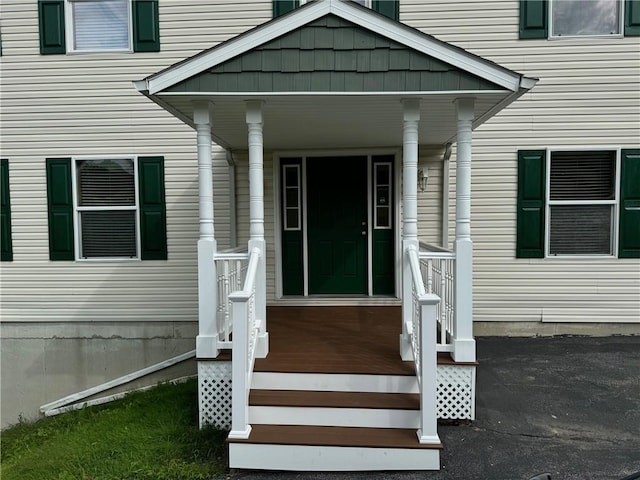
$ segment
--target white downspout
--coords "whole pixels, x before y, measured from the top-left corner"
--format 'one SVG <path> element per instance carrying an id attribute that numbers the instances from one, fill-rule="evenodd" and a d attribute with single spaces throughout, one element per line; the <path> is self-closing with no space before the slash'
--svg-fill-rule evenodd
<path id="1" fill-rule="evenodd" d="M 445 150 L 443 157 L 442 186 L 442 211 L 441 226 L 442 230 L 441 235 L 441 247 L 448 250 L 449 236 L 449 206 L 450 184 L 450 159 L 452 151 L 452 147 L 451 143 L 446 143 Z"/>
<path id="2" fill-rule="evenodd" d="M 238 243 L 237 234 L 237 217 L 236 194 L 236 164 L 232 150 L 226 150 L 226 158 L 228 166 L 229 184 L 229 198 L 230 220 L 230 247 L 233 248 L 237 247 Z"/>

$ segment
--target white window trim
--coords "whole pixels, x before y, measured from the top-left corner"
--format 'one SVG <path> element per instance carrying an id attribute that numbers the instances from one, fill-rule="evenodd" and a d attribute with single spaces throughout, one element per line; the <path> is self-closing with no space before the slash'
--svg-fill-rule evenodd
<path id="1" fill-rule="evenodd" d="M 553 35 L 553 3 L 561 0 L 549 0 L 548 10 L 547 14 L 548 20 L 548 39 L 553 40 L 571 39 L 604 38 L 619 39 L 624 38 L 625 0 L 617 0 L 619 5 L 619 26 L 618 24 L 619 34 L 601 34 L 579 35 Z"/>
<path id="2" fill-rule="evenodd" d="M 72 3 L 76 3 L 86 1 L 96 1 L 94 0 L 65 0 L 65 32 L 66 50 L 67 54 L 81 54 L 110 53 L 133 53 L 133 30 L 132 5 L 131 0 L 127 0 L 127 14 L 129 43 L 128 48 L 122 49 L 116 49 L 78 50 L 74 49 L 74 26 L 72 8 Z"/>
<path id="3" fill-rule="evenodd" d="M 544 245 L 545 259 L 557 259 L 561 260 L 610 259 L 618 257 L 619 218 L 621 159 L 621 147 L 594 146 L 592 147 L 550 147 L 546 149 L 546 154 L 545 203 L 545 234 Z M 585 151 L 583 152 L 604 151 L 615 152 L 615 200 L 560 201 L 556 200 L 554 201 L 550 200 L 551 155 L 554 152 L 561 152 L 563 151 L 576 152 Z M 553 205 L 580 205 L 578 204 L 592 205 L 601 204 L 613 205 L 613 209 L 611 230 L 612 254 L 570 255 L 565 254 L 557 255 L 550 255 L 550 207 Z"/>
<path id="4" fill-rule="evenodd" d="M 138 157 L 135 155 L 93 155 L 91 156 L 82 156 L 72 157 L 72 185 L 73 219 L 75 260 L 79 262 L 95 263 L 128 262 L 137 262 L 141 261 L 140 215 L 139 196 Z M 77 180 L 77 162 L 88 160 L 105 160 L 103 159 L 124 160 L 132 160 L 134 167 L 134 184 L 135 206 L 95 207 L 81 207 L 78 205 Z M 80 214 L 83 211 L 98 211 L 101 210 L 105 211 L 122 210 L 135 210 L 136 257 L 103 257 L 85 258 L 81 257 Z"/>

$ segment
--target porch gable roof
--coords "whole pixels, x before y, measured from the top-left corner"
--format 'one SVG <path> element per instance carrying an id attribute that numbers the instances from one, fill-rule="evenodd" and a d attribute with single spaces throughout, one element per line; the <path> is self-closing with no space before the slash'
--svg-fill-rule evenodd
<path id="1" fill-rule="evenodd" d="M 197 93 L 208 92 L 415 92 L 487 90 L 499 91 L 505 89 L 495 83 L 407 46 L 397 41 L 361 27 L 333 14 L 329 14 L 166 88 L 165 92 Z"/>
<path id="2" fill-rule="evenodd" d="M 284 15 L 252 29 L 225 42 L 178 63 L 135 83 L 138 90 L 151 95 L 166 91 L 193 77 L 198 77 L 205 72 L 227 67 L 237 69 L 235 59 L 241 58 L 255 49 L 263 49 L 270 44 L 272 49 L 277 44 L 276 40 L 284 36 L 291 40 L 295 35 L 288 35 L 305 27 L 307 32 L 321 18 L 330 15 L 334 24 L 339 24 L 338 18 L 358 28 L 359 32 L 370 32 L 369 38 L 384 39 L 391 45 L 399 46 L 414 52 L 428 57 L 436 61 L 439 67 L 466 73 L 507 90 L 515 92 L 522 88 L 528 89 L 534 85 L 535 81 L 478 56 L 394 20 L 390 19 L 354 2 L 339 0 L 321 0 L 308 3 Z M 224 65 L 230 61 L 230 65 Z"/>
<path id="3" fill-rule="evenodd" d="M 246 100 L 262 100 L 264 107 L 264 148 L 274 150 L 289 150 L 333 148 L 394 148 L 402 143 L 402 99 L 415 98 L 421 100 L 420 143 L 443 145 L 456 139 L 455 100 L 461 98 L 475 98 L 473 129 L 479 126 L 533 87 L 537 81 L 419 31 L 351 1 L 335 0 L 315 0 L 135 83 L 137 90 L 190 126 L 194 126 L 194 102 L 210 101 L 212 135 L 216 143 L 229 150 L 243 150 L 248 148 L 245 116 Z"/>

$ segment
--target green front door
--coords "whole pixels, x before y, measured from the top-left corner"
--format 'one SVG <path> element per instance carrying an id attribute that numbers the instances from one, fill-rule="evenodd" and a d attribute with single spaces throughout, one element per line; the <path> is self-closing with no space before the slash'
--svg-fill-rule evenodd
<path id="1" fill-rule="evenodd" d="M 308 294 L 349 294 L 366 295 L 368 291 L 368 272 L 367 268 L 368 228 L 367 157 L 333 157 L 329 158 L 309 158 L 306 172 L 308 225 L 307 229 L 308 261 Z"/>

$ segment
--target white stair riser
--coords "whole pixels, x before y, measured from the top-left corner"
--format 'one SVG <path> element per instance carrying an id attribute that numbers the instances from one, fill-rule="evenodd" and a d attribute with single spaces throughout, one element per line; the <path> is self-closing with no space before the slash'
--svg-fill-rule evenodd
<path id="1" fill-rule="evenodd" d="M 439 449 L 416 449 L 314 446 L 284 445 L 231 443 L 229 447 L 229 454 L 230 468 L 256 469 L 267 470 L 312 471 L 384 471 L 407 470 L 436 470 L 440 469 Z"/>
<path id="2" fill-rule="evenodd" d="M 348 408 L 302 407 L 250 406 L 249 411 L 249 424 L 301 425 L 324 426 L 357 427 L 394 428 L 419 428 L 419 413 L 414 410 L 380 409 Z"/>
<path id="3" fill-rule="evenodd" d="M 418 393 L 418 386 L 416 376 L 345 374 L 319 374 L 297 373 L 253 372 L 251 389 L 283 390 L 328 391 L 353 392 L 392 393 Z"/>

